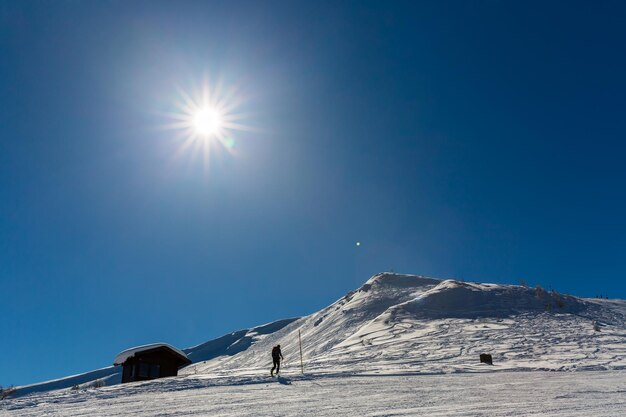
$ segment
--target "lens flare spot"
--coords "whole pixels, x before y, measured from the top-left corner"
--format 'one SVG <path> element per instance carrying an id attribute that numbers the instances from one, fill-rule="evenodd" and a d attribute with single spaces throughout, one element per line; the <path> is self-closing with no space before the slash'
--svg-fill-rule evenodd
<path id="1" fill-rule="evenodd" d="M 233 137 L 228 137 L 223 140 L 225 146 L 231 149 L 235 147 L 235 141 Z"/>

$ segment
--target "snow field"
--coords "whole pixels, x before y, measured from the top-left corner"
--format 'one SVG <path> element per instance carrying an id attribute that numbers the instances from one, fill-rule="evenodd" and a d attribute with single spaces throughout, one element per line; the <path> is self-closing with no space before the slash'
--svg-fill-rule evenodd
<path id="1" fill-rule="evenodd" d="M 0 402 L 0 416 L 7 417 L 74 416 L 205 416 L 414 416 L 486 416 L 510 416 L 617 417 L 626 415 L 626 372 L 619 371 L 587 372 L 536 372 L 473 373 L 441 375 L 416 375 L 305 377 L 289 376 L 281 381 L 267 377 L 223 378 L 180 377 L 73 392 L 62 390 Z"/>

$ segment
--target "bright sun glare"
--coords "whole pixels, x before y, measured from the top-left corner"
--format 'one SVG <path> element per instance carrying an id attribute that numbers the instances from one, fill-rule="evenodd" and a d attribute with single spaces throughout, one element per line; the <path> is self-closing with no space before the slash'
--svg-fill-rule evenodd
<path id="1" fill-rule="evenodd" d="M 178 132 L 177 136 L 181 141 L 181 145 L 177 155 L 190 151 L 192 157 L 198 154 L 202 154 L 206 167 L 209 162 L 211 152 L 226 150 L 232 154 L 235 150 L 236 141 L 233 136 L 233 132 L 243 130 L 256 131 L 240 121 L 245 118 L 244 114 L 236 112 L 244 101 L 234 88 L 226 88 L 220 81 L 213 85 L 207 79 L 195 93 L 190 93 L 179 89 L 180 99 L 175 103 L 177 111 L 163 114 L 172 121 L 162 127 L 166 129 L 172 129 Z"/>
<path id="2" fill-rule="evenodd" d="M 220 130 L 222 122 L 221 120 L 221 116 L 217 110 L 210 108 L 199 108 L 193 116 L 193 125 L 195 129 L 196 133 L 202 136 L 209 136 L 214 134 Z"/>

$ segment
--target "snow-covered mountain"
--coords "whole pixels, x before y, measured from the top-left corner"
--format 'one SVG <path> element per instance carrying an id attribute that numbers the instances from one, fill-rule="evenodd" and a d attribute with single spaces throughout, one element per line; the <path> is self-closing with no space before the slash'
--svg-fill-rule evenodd
<path id="1" fill-rule="evenodd" d="M 193 363 L 179 372 L 181 376 L 251 376 L 267 374 L 271 365 L 271 347 L 280 343 L 285 358 L 283 373 L 300 372 L 299 333 L 301 337 L 304 367 L 307 374 L 383 374 L 481 372 L 497 370 L 613 370 L 626 369 L 626 300 L 584 299 L 541 289 L 510 285 L 472 283 L 382 272 L 370 278 L 363 286 L 318 312 L 301 318 L 281 320 L 250 329 L 241 330 L 184 350 Z M 71 387 L 77 384 L 91 385 L 95 379 L 104 379 L 107 385 L 119 382 L 119 368 L 111 367 L 80 375 L 19 388 L 18 394 Z M 495 361 L 493 366 L 478 363 L 480 353 L 490 353 Z"/>
<path id="2" fill-rule="evenodd" d="M 626 301 L 585 299 L 536 288 L 508 285 L 470 283 L 453 280 L 439 280 L 420 276 L 382 273 L 372 277 L 360 288 L 320 311 L 299 319 L 258 341 L 237 355 L 193 364 L 184 370 L 183 374 L 198 373 L 222 374 L 267 372 L 271 347 L 280 344 L 289 366 L 297 368 L 299 364 L 298 330 L 302 336 L 304 362 L 307 371 L 315 373 L 432 373 L 499 370 L 509 369 L 524 370 L 626 369 Z M 480 353 L 490 353 L 494 359 L 494 366 L 479 364 Z"/>

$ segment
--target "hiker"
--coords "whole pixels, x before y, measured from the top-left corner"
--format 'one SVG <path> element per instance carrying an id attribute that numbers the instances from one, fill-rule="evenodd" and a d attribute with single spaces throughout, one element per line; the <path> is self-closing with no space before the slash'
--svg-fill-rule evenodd
<path id="1" fill-rule="evenodd" d="M 280 369 L 280 362 L 283 358 L 283 356 L 281 352 L 280 345 L 275 345 L 277 346 L 273 347 L 272 352 L 273 366 L 271 370 L 271 376 L 274 376 L 274 370 L 276 370 L 276 374 L 278 374 Z"/>

